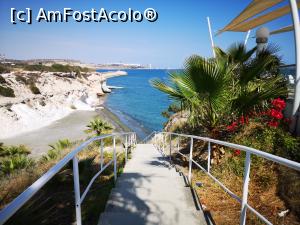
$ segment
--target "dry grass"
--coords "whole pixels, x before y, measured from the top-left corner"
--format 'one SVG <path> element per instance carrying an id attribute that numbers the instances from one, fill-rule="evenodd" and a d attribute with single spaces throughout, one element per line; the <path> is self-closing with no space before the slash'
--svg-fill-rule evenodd
<path id="1" fill-rule="evenodd" d="M 58 225 L 73 224 L 75 217 L 75 209 L 74 196 L 73 177 L 72 162 L 70 162 L 57 174 L 28 202 L 5 224 L 54 224 Z M 27 170 L 22 170 L 2 178 L 0 186 L 1 209 L 23 191 L 68 153 L 76 147 L 72 147 L 64 150 L 58 159 L 47 161 L 41 161 L 38 166 Z M 110 165 L 96 180 L 92 186 L 82 205 L 82 213 L 83 223 L 88 224 L 97 224 L 100 213 L 103 211 L 110 192 L 114 185 L 113 176 L 113 165 Z M 96 144 L 92 144 L 78 154 L 79 161 L 80 183 L 80 188 L 82 194 L 90 180 L 100 169 L 100 165 L 99 146 Z M 124 165 L 124 153 L 118 153 L 118 173 L 121 173 Z M 105 152 L 104 157 L 104 163 L 109 162 L 112 158 L 112 153 Z"/>
<path id="2" fill-rule="evenodd" d="M 248 203 L 259 212 L 274 224 L 299 225 L 300 221 L 295 210 L 291 212 L 292 207 L 286 205 L 283 195 L 288 195 L 289 199 L 292 193 L 297 193 L 295 181 L 295 177 L 291 178 L 290 183 L 283 186 L 290 190 L 280 190 L 280 182 L 281 180 L 279 174 L 280 170 L 280 166 L 252 156 L 252 163 L 250 179 Z M 211 215 L 216 224 L 225 225 L 239 224 L 241 206 L 239 202 L 234 199 L 228 194 L 216 183 L 208 176 L 198 168 L 193 167 L 193 186 L 198 194 L 201 203 L 207 213 Z M 213 164 L 211 168 L 211 173 L 227 187 L 238 196 L 242 197 L 244 155 L 235 156 L 231 150 L 226 149 L 226 153 L 222 158 L 219 164 Z M 204 153 L 207 146 L 202 143 L 195 143 L 194 153 L 193 158 L 197 160 L 206 169 L 206 163 L 204 163 L 205 155 Z M 173 162 L 186 174 L 188 173 L 188 160 L 178 154 L 173 154 Z M 248 209 L 247 216 L 247 224 L 265 224 L 259 220 L 257 216 L 252 213 Z M 186 143 L 180 143 L 183 147 L 180 151 L 188 156 L 189 152 L 189 145 Z M 278 216 L 279 213 L 287 209 L 291 210 L 284 218 Z M 201 182 L 201 188 L 195 185 L 196 182 Z M 298 201 L 295 205 L 300 203 Z"/>

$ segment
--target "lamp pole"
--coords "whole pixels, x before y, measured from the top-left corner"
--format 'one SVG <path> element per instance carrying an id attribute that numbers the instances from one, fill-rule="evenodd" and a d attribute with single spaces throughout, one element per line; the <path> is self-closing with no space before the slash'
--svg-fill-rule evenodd
<path id="1" fill-rule="evenodd" d="M 297 1 L 295 0 L 289 0 L 290 3 L 292 15 L 294 28 L 294 32 L 295 50 L 295 59 L 296 69 L 295 80 L 294 99 L 292 113 L 292 123 L 291 127 L 292 131 L 293 132 L 299 135 L 300 133 L 300 128 L 299 130 L 300 125 L 299 114 L 298 109 L 299 111 L 300 97 L 300 32 L 299 19 L 299 15 L 297 5 Z"/>

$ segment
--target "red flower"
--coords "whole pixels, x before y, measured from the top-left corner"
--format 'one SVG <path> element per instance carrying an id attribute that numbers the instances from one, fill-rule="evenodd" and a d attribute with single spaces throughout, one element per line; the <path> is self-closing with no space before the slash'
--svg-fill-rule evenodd
<path id="1" fill-rule="evenodd" d="M 267 123 L 270 127 L 278 127 L 279 123 L 278 121 L 271 121 Z"/>
<path id="2" fill-rule="evenodd" d="M 270 112 L 270 116 L 277 119 L 282 119 L 283 117 L 283 116 L 282 112 L 279 111 L 275 109 L 271 109 Z"/>
<path id="3" fill-rule="evenodd" d="M 281 111 L 282 110 L 286 107 L 286 104 L 284 100 L 279 98 L 275 99 L 271 102 L 274 107 Z"/>
<path id="4" fill-rule="evenodd" d="M 241 150 L 235 150 L 234 153 L 235 156 L 237 156 L 241 154 Z"/>
<path id="5" fill-rule="evenodd" d="M 243 125 L 245 123 L 245 119 L 244 116 L 241 116 L 239 120 L 239 123 Z"/>
<path id="6" fill-rule="evenodd" d="M 233 122 L 231 125 L 227 126 L 227 130 L 232 132 L 233 131 L 235 130 L 238 124 L 237 122 Z"/>
<path id="7" fill-rule="evenodd" d="M 290 124 L 292 120 L 289 118 L 284 118 L 284 122 L 288 123 L 289 124 Z"/>

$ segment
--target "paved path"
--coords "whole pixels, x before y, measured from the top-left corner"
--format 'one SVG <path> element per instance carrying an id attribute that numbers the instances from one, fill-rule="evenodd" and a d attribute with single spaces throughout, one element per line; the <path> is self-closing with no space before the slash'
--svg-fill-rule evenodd
<path id="1" fill-rule="evenodd" d="M 118 178 L 116 186 L 112 191 L 104 213 L 100 214 L 99 225 L 187 225 L 206 224 L 202 211 L 196 209 L 192 196 L 190 188 L 186 186 L 182 176 L 177 173 L 174 168 L 169 168 L 169 164 L 151 144 L 138 144 L 136 150 L 134 150 L 132 157 L 128 162 L 121 177 Z"/>

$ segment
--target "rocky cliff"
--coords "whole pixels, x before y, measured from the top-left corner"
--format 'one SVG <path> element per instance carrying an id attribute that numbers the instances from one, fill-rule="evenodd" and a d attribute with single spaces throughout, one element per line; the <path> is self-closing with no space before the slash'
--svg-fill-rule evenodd
<path id="1" fill-rule="evenodd" d="M 26 72 L 14 72 L 1 74 L 0 81 L 0 139 L 6 138 L 17 134 L 36 129 L 49 124 L 69 114 L 75 110 L 94 110 L 103 103 L 103 94 L 102 86 L 108 77 L 126 75 L 122 72 L 106 73 L 106 74 L 94 72 L 82 73 L 78 74 L 72 73 L 34 72 Z"/>

